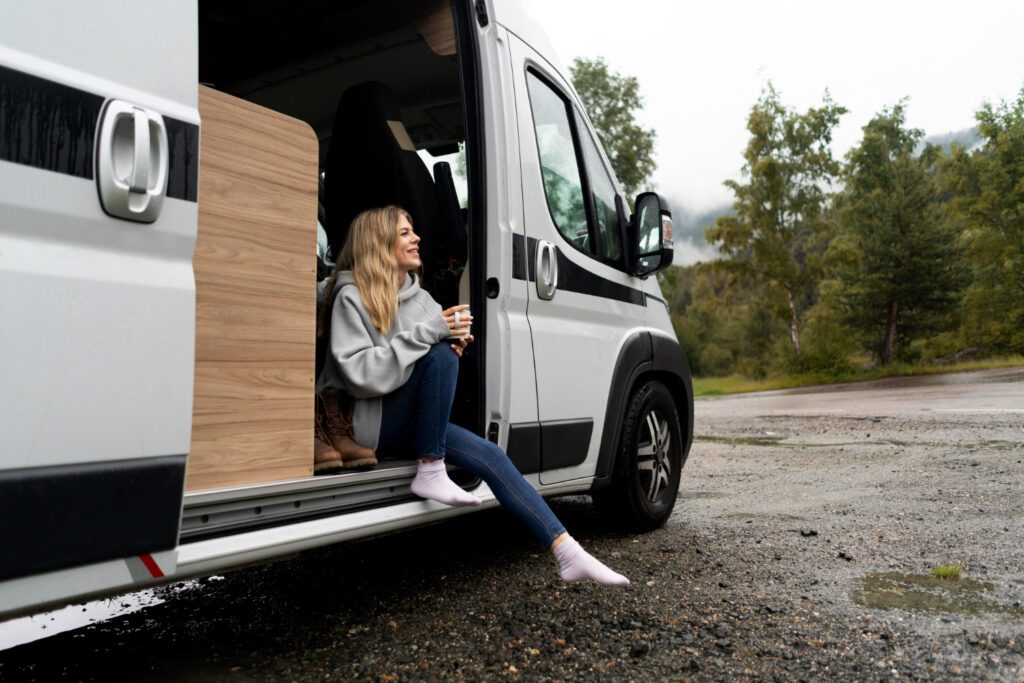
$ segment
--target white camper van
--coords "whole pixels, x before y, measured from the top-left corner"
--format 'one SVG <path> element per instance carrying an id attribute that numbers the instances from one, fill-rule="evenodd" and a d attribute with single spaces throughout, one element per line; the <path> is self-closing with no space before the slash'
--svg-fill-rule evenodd
<path id="1" fill-rule="evenodd" d="M 258 2 L 171 0 L 149 3 L 5 0 L 0 12 L 0 617 L 275 558 L 325 544 L 416 526 L 467 513 L 410 495 L 414 461 L 385 461 L 368 470 L 313 477 L 316 290 L 355 212 L 392 202 L 408 209 L 423 240 L 424 284 L 442 304 L 470 303 L 476 339 L 463 357 L 453 420 L 500 444 L 543 496 L 589 492 L 610 520 L 639 530 L 660 526 L 672 511 L 692 436 L 693 403 L 690 376 L 654 274 L 672 263 L 671 216 L 656 193 L 640 194 L 631 213 L 578 98 L 542 34 L 515 0 L 262 0 Z M 497 504 L 485 484 L 463 476 L 457 480 L 491 506 Z"/>

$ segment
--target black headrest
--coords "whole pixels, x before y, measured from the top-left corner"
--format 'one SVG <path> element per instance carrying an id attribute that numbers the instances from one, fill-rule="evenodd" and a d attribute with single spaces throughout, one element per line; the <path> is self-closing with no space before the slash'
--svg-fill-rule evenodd
<path id="1" fill-rule="evenodd" d="M 401 116 L 394 94 L 386 84 L 373 81 L 358 84 L 347 89 L 339 100 L 332 131 L 332 144 L 335 136 L 340 133 L 349 144 L 361 141 L 372 144 L 378 149 L 384 141 L 397 150 L 399 146 L 387 121 L 402 121 Z"/>

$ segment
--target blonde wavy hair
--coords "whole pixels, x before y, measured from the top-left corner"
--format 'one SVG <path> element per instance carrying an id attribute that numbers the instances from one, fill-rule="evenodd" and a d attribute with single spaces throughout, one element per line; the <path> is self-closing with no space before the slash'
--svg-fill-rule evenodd
<path id="1" fill-rule="evenodd" d="M 396 318 L 401 274 L 394 253 L 398 232 L 397 226 L 400 218 L 404 217 L 412 224 L 410 213 L 396 206 L 390 205 L 364 211 L 357 215 L 350 224 L 345 243 L 336 261 L 336 267 L 324 290 L 324 303 L 318 327 L 318 337 L 322 335 L 333 305 L 335 282 L 339 271 L 350 270 L 364 305 L 374 326 L 384 335 L 389 331 Z"/>

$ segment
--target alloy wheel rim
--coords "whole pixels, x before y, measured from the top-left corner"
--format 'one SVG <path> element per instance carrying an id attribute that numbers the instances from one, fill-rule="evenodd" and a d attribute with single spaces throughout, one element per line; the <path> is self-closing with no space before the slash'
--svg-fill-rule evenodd
<path id="1" fill-rule="evenodd" d="M 640 483 L 648 501 L 656 503 L 670 483 L 672 472 L 672 465 L 669 457 L 672 444 L 671 432 L 668 421 L 662 413 L 652 409 L 645 417 L 637 445 L 637 467 L 640 477 Z"/>

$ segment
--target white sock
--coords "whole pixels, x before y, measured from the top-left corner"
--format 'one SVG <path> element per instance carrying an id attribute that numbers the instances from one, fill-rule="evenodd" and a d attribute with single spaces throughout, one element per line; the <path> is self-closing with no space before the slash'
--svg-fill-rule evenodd
<path id="1" fill-rule="evenodd" d="M 560 571 L 563 581 L 571 583 L 587 579 L 591 579 L 605 585 L 625 586 L 630 584 L 629 580 L 624 576 L 610 569 L 583 549 L 575 539 L 568 537 L 552 550 L 560 566 Z"/>
<path id="2" fill-rule="evenodd" d="M 439 459 L 426 462 L 419 462 L 417 473 L 411 484 L 411 489 L 413 493 L 422 498 L 434 500 L 449 505 L 455 506 L 466 505 L 471 506 L 481 504 L 480 499 L 462 489 L 448 477 L 444 460 Z"/>

